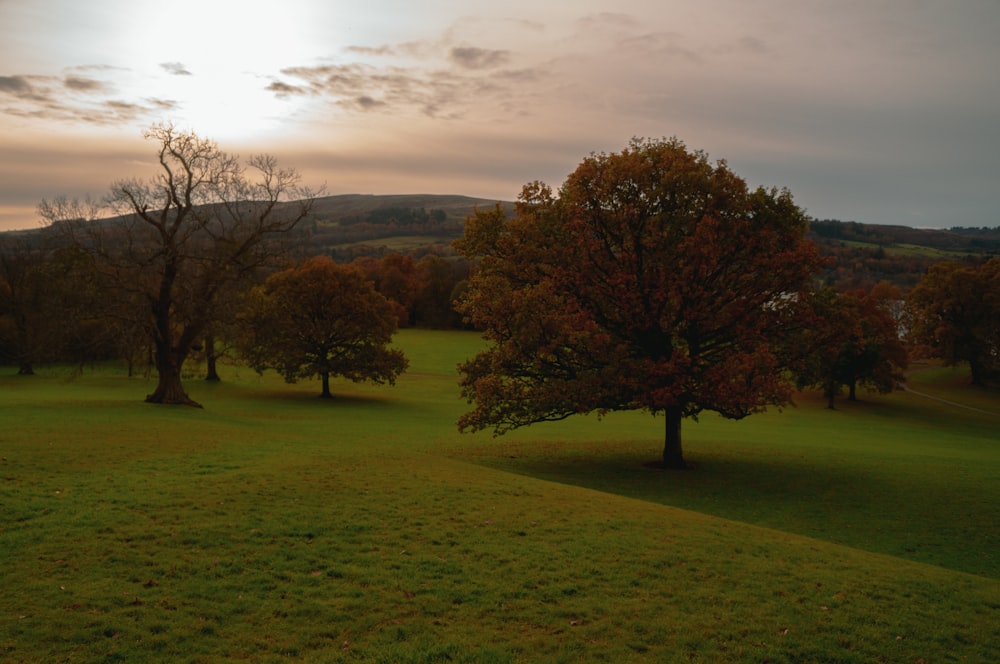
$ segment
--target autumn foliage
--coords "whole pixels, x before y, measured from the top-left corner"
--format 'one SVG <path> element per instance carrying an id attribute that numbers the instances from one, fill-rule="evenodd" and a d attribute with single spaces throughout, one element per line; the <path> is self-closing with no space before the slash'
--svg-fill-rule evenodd
<path id="1" fill-rule="evenodd" d="M 388 348 L 397 327 L 397 316 L 393 305 L 381 295 L 356 267 L 338 265 L 327 257 L 315 257 L 292 268 L 271 275 L 264 284 L 251 292 L 248 305 L 241 318 L 245 332 L 241 343 L 243 356 L 255 370 L 275 369 L 289 382 L 318 375 L 322 382 L 321 397 L 330 398 L 330 376 L 342 376 L 356 382 L 392 383 L 408 364 L 401 350 Z"/>
<path id="2" fill-rule="evenodd" d="M 535 422 L 562 419 L 578 413 L 637 409 L 666 414 L 665 465 L 684 467 L 679 423 L 707 409 L 737 419 L 790 399 L 792 388 L 786 374 L 781 338 L 802 325 L 799 293 L 806 289 L 820 262 L 815 245 L 805 239 L 808 221 L 787 190 L 751 189 L 721 161 L 711 164 L 704 152 L 688 150 L 680 140 L 635 140 L 622 153 L 593 155 L 584 160 L 556 194 L 538 182 L 525 186 L 511 220 L 498 207 L 471 216 L 456 249 L 480 261 L 459 308 L 471 323 L 484 330 L 491 347 L 461 366 L 463 394 L 475 408 L 459 420 L 461 430 L 493 429 L 498 434 Z"/>
<path id="3" fill-rule="evenodd" d="M 907 350 L 900 336 L 898 309 L 902 296 L 898 288 L 882 281 L 869 291 L 861 290 L 838 292 L 831 288 L 825 288 L 813 294 L 809 301 L 813 314 L 812 324 L 793 340 L 804 351 L 797 369 L 799 385 L 820 387 L 828 401 L 828 407 L 833 408 L 835 399 L 845 385 L 848 389 L 848 399 L 854 402 L 858 385 L 886 394 L 892 391 L 903 380 L 908 361 Z"/>
<path id="4" fill-rule="evenodd" d="M 973 384 L 982 385 L 1000 379 L 1000 258 L 993 258 L 979 265 L 954 262 L 945 262 L 933 265 L 907 299 L 907 303 L 911 326 L 910 337 L 914 342 L 928 347 L 948 364 L 969 363 Z"/>

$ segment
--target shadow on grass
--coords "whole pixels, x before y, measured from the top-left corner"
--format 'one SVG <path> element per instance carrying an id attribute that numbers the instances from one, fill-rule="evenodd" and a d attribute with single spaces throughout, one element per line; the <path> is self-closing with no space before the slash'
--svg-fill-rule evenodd
<path id="1" fill-rule="evenodd" d="M 856 468 L 819 466 L 802 456 L 777 456 L 745 448 L 733 443 L 717 443 L 690 456 L 690 468 L 686 470 L 664 469 L 658 461 L 654 450 L 644 451 L 638 443 L 624 442 L 605 447 L 567 448 L 561 453 L 510 453 L 498 458 L 480 458 L 480 463 L 515 473 L 658 503 L 713 513 L 731 518 L 755 515 L 787 513 L 790 504 L 816 514 L 840 510 L 849 505 L 854 508 L 863 508 L 877 498 L 881 489 L 878 479 Z"/>
<path id="2" fill-rule="evenodd" d="M 699 441 L 697 452 L 690 456 L 693 467 L 687 470 L 666 470 L 655 466 L 655 451 L 634 441 L 585 443 L 500 445 L 485 446 L 476 453 L 476 463 L 513 473 L 688 510 L 989 577 L 1000 576 L 1000 561 L 994 549 L 994 510 L 982 510 L 982 496 L 960 490 L 946 478 L 930 482 L 926 469 L 899 469 L 893 464 L 845 453 L 841 459 L 834 454 L 818 458 L 796 449 L 778 449 L 728 441 Z"/>

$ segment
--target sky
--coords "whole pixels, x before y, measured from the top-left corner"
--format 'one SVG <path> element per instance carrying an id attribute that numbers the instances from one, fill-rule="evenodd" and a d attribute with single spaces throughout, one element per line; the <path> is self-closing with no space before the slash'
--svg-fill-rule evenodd
<path id="1" fill-rule="evenodd" d="M 44 198 L 103 195 L 117 178 L 152 175 L 156 147 L 141 136 L 155 122 L 172 122 L 243 156 L 266 152 L 302 174 L 305 183 L 334 194 L 458 194 L 513 201 L 525 183 L 540 179 L 556 189 L 589 154 L 621 151 L 632 137 L 673 137 L 727 164 L 751 186 L 786 187 L 812 217 L 922 227 L 1000 226 L 1000 0 L 501 0 L 86 0 L 0 0 L 0 229 L 38 228 L 37 204 Z"/>

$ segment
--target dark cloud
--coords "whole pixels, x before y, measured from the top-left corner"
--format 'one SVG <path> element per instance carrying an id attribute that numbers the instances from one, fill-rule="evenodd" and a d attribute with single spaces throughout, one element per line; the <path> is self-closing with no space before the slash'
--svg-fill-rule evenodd
<path id="1" fill-rule="evenodd" d="M 397 67 L 380 68 L 359 63 L 342 65 L 324 65 L 313 67 L 294 67 L 283 70 L 282 74 L 295 82 L 275 80 L 267 88 L 278 96 L 307 95 L 330 98 L 341 107 L 359 110 L 416 108 L 425 114 L 436 116 L 442 107 L 448 106 L 458 82 L 447 74 Z"/>
<path id="2" fill-rule="evenodd" d="M 51 79 L 47 77 L 16 75 L 14 76 L 0 76 L 0 93 L 4 93 L 25 102 L 35 103 L 46 102 L 50 96 L 47 89 Z"/>
<path id="3" fill-rule="evenodd" d="M 371 61 L 283 68 L 280 77 L 272 80 L 266 89 L 279 98 L 305 96 L 328 100 L 340 108 L 355 111 L 394 113 L 416 111 L 428 117 L 450 119 L 461 117 L 474 107 L 489 107 L 495 113 L 506 114 L 545 77 L 545 70 L 538 68 L 504 69 L 511 57 L 510 51 L 467 46 L 447 47 L 445 39 L 374 47 L 350 46 L 345 51 L 362 56 L 407 56 L 408 66 L 384 64 Z M 457 67 L 442 68 L 442 53 Z M 523 107 L 515 111 L 521 115 Z"/>
<path id="4" fill-rule="evenodd" d="M 159 66 L 171 75 L 182 76 L 189 76 L 193 75 L 191 71 L 186 68 L 181 62 L 166 62 L 159 65 Z"/>
<path id="5" fill-rule="evenodd" d="M 11 94 L 18 96 L 23 96 L 32 93 L 32 87 L 25 76 L 0 76 L 0 92 Z"/>
<path id="6" fill-rule="evenodd" d="M 165 111 L 176 110 L 181 106 L 174 100 L 170 100 L 154 98 L 146 99 L 147 107 L 151 110 L 155 109 Z"/>
<path id="7" fill-rule="evenodd" d="M 46 76 L 18 75 L 0 77 L 0 93 L 8 96 L 13 101 L 0 109 L 0 113 L 12 116 L 66 122 L 81 122 L 86 124 L 105 125 L 144 119 L 153 115 L 177 108 L 177 102 L 162 99 L 126 100 L 109 97 L 115 90 L 108 82 L 79 73 L 85 71 L 102 71 L 107 68 L 96 66 L 69 68 L 70 73 L 61 78 Z"/>
<path id="8" fill-rule="evenodd" d="M 451 50 L 450 59 L 457 64 L 468 69 L 483 69 L 494 68 L 507 63 L 509 59 L 509 51 L 505 50 L 491 50 L 474 47 L 456 47 Z"/>
<path id="9" fill-rule="evenodd" d="M 278 98 L 287 98 L 293 96 L 310 94 L 310 90 L 304 87 L 292 85 L 281 81 L 272 81 L 266 88 L 268 91 L 273 92 Z"/>
<path id="10" fill-rule="evenodd" d="M 367 111 L 375 109 L 386 105 L 384 101 L 377 100 L 367 95 L 363 95 L 353 100 L 343 102 L 342 105 L 356 108 Z"/>
<path id="11" fill-rule="evenodd" d="M 106 83 L 90 78 L 86 78 L 78 76 L 67 76 L 64 80 L 64 86 L 68 89 L 79 92 L 100 92 L 107 91 L 109 87 Z"/>

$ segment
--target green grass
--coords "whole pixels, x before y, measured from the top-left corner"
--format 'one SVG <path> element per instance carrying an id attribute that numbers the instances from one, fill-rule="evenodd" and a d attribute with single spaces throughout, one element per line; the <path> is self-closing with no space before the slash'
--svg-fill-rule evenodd
<path id="1" fill-rule="evenodd" d="M 895 256 L 904 256 L 928 258 L 939 260 L 958 260 L 967 256 L 983 252 L 957 249 L 945 249 L 915 244 L 901 243 L 885 244 L 855 240 L 834 240 L 830 242 L 850 247 L 876 250 L 880 248 L 887 254 Z"/>
<path id="2" fill-rule="evenodd" d="M 797 408 L 732 423 L 712 416 L 685 425 L 686 452 L 698 468 L 681 474 L 644 467 L 659 451 L 662 421 L 633 412 L 532 427 L 500 439 L 458 435 L 453 422 L 465 407 L 457 393 L 454 366 L 480 346 L 476 335 L 404 331 L 399 338 L 412 363 L 395 388 L 338 383 L 334 402 L 320 401 L 316 384 L 291 385 L 230 366 L 222 384 L 189 383 L 205 410 L 144 405 L 151 383 L 103 370 L 80 375 L 0 376 L 0 660 L 16 662 L 101 661 L 513 662 L 522 661 L 878 662 L 995 661 L 999 649 L 1000 568 L 997 555 L 1000 456 L 996 420 L 909 395 L 874 396 L 831 412 L 809 397 Z M 961 398 L 962 386 L 928 373 L 924 384 Z"/>

